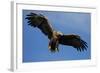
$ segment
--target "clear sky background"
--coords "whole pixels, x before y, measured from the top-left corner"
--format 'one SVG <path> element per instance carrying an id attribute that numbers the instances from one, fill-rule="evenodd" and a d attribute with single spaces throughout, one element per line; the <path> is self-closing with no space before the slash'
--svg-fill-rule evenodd
<path id="1" fill-rule="evenodd" d="M 66 12 L 44 11 L 28 10 L 23 10 L 23 62 L 33 62 L 50 61 L 54 61 L 67 60 L 65 61 L 70 60 L 81 60 L 90 59 L 91 57 L 91 17 L 90 13 L 86 13 L 70 12 Z M 66 46 L 62 45 L 59 46 L 59 52 L 51 53 L 49 49 L 48 50 L 48 45 L 49 41 L 47 37 L 37 28 L 34 28 L 28 25 L 27 20 L 25 19 L 27 14 L 31 13 L 32 12 L 39 14 L 39 13 L 44 15 L 45 16 L 46 16 L 49 21 L 49 22 L 55 30 L 60 31 L 65 34 L 75 34 L 80 35 L 83 40 L 87 42 L 88 46 L 87 51 L 81 52 L 79 52 L 74 48 L 70 46 Z"/>

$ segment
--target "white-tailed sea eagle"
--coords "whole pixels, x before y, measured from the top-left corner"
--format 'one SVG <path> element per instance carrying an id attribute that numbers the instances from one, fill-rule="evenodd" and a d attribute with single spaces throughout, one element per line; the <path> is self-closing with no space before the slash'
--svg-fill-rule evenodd
<path id="1" fill-rule="evenodd" d="M 59 48 L 59 44 L 64 45 L 72 46 L 73 47 L 77 49 L 77 51 L 83 51 L 87 49 L 87 47 L 88 47 L 86 42 L 82 40 L 80 36 L 78 35 L 70 34 L 72 35 L 68 34 L 70 35 L 63 34 L 60 32 L 56 31 L 52 28 L 50 23 L 49 23 L 47 18 L 43 15 L 41 14 L 31 13 L 27 15 L 26 19 L 28 20 L 28 24 L 33 27 L 36 27 L 41 30 L 42 33 L 47 36 L 50 41 L 49 42 L 49 47 L 48 47 L 52 53 L 53 52 L 59 51 L 58 46 Z"/>

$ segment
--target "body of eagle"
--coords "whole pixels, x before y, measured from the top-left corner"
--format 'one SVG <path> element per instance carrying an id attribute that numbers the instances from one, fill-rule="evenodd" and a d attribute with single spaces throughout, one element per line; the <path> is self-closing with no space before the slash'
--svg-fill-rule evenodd
<path id="1" fill-rule="evenodd" d="M 51 26 L 51 25 L 46 17 L 43 15 L 41 14 L 32 13 L 28 14 L 26 18 L 28 21 L 28 25 L 30 25 L 30 26 L 39 28 L 41 31 L 42 33 L 43 31 L 44 35 L 46 35 L 50 41 L 49 42 L 49 48 L 51 52 L 54 52 L 59 51 L 59 47 L 58 49 L 59 46 L 60 45 L 58 44 L 71 46 L 77 49 L 77 51 L 83 51 L 87 49 L 87 47 L 88 47 L 86 42 L 82 40 L 80 36 L 72 34 L 71 35 L 67 35 L 63 34 L 60 32 L 54 30 Z"/>

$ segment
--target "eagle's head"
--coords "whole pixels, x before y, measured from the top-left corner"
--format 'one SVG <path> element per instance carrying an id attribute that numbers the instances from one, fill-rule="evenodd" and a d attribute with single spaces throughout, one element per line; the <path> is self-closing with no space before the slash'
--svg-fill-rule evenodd
<path id="1" fill-rule="evenodd" d="M 52 37 L 56 39 L 59 39 L 60 36 L 64 34 L 63 33 L 58 31 L 53 31 L 53 36 Z"/>

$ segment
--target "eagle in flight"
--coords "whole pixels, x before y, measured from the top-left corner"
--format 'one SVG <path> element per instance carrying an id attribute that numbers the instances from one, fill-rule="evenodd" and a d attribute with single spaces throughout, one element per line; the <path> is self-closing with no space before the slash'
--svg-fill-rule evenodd
<path id="1" fill-rule="evenodd" d="M 49 43 L 48 47 L 52 53 L 53 52 L 59 51 L 59 44 L 64 45 L 73 46 L 71 47 L 76 48 L 76 50 L 81 52 L 82 51 L 87 50 L 87 46 L 88 47 L 86 42 L 84 40 L 83 41 L 79 35 L 70 34 L 68 35 L 62 33 L 54 30 L 46 17 L 47 16 L 45 16 L 41 14 L 31 13 L 27 15 L 25 19 L 29 20 L 28 21 L 27 23 L 29 23 L 27 24 L 33 27 L 37 27 L 36 28 L 40 29 L 40 30 L 44 35 L 48 37 L 49 41 Z"/>

